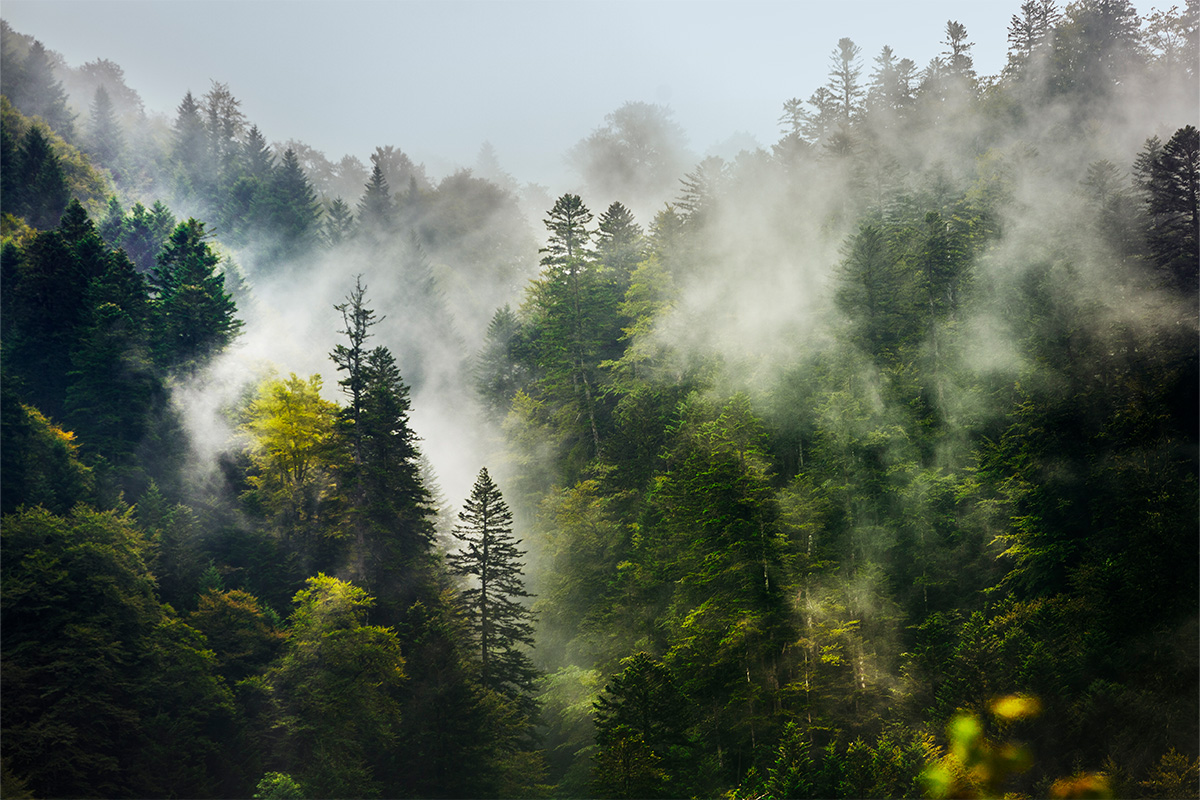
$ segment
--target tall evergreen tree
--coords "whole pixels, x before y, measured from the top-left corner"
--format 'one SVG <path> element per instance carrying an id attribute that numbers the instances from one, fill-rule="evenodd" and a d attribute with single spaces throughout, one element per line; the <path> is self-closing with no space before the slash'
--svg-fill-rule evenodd
<path id="1" fill-rule="evenodd" d="M 463 547 L 447 555 L 447 563 L 451 573 L 471 581 L 461 594 L 477 641 L 483 685 L 528 707 L 532 702 L 531 693 L 537 672 L 521 645 L 531 646 L 533 642 L 533 612 L 520 602 L 529 595 L 523 585 L 520 541 L 512 536 L 512 514 L 485 467 L 479 474 L 452 535 Z"/>
<path id="2" fill-rule="evenodd" d="M 242 146 L 242 160 L 248 174 L 260 181 L 266 182 L 270 180 L 275 168 L 275 159 L 265 138 L 255 124 L 250 129 Z"/>
<path id="3" fill-rule="evenodd" d="M 596 251 L 599 262 L 612 274 L 616 291 L 623 296 L 632 275 L 645 254 L 644 230 L 635 221 L 632 213 L 621 202 L 615 202 L 599 217 L 596 235 Z"/>
<path id="4" fill-rule="evenodd" d="M 378 159 L 372 155 L 373 166 L 371 176 L 356 210 L 360 230 L 378 238 L 390 230 L 395 217 L 395 205 L 392 200 L 388 183 Z"/>
<path id="5" fill-rule="evenodd" d="M 339 196 L 326 206 L 323 233 L 325 241 L 330 247 L 335 247 L 350 238 L 354 229 L 354 220 L 353 213 L 348 204 Z"/>
<path id="6" fill-rule="evenodd" d="M 366 301 L 366 289 L 359 278 L 347 301 L 335 307 L 343 316 L 348 344 L 338 344 L 330 354 L 339 371 L 347 374 L 338 382 L 349 403 L 340 413 L 339 428 L 349 457 L 341 478 L 348 505 L 347 525 L 353 541 L 352 570 L 380 599 L 385 613 L 393 614 L 415 598 L 412 591 L 421 567 L 420 559 L 429 551 L 433 538 L 431 499 L 421 480 L 415 434 L 408 425 L 409 394 L 389 349 L 382 347 L 367 350 L 366 342 L 378 321 Z"/>
<path id="7" fill-rule="evenodd" d="M 236 337 L 243 323 L 235 317 L 236 305 L 226 290 L 224 276 L 217 268 L 221 260 L 207 243 L 204 223 L 190 219 L 176 226 L 157 259 L 157 266 L 152 275 L 152 281 L 157 291 L 156 301 L 162 330 L 158 345 L 158 356 L 161 364 L 169 369 L 194 368 L 228 344 Z"/>
<path id="8" fill-rule="evenodd" d="M 31 227 L 46 230 L 56 227 L 71 197 L 59 158 L 54 151 L 50 138 L 38 123 L 30 126 L 22 144 L 14 171 L 17 177 L 16 200 L 13 207 L 14 212 L 23 216 Z"/>
<path id="9" fill-rule="evenodd" d="M 973 59 L 968 53 L 975 43 L 967 42 L 967 31 L 965 26 L 956 21 L 948 21 L 946 25 L 946 38 L 943 43 L 946 48 L 941 54 L 948 74 L 962 80 L 971 81 L 975 79 Z"/>
<path id="10" fill-rule="evenodd" d="M 591 230 L 587 227 L 593 217 L 578 195 L 565 194 L 558 199 L 544 222 L 551 235 L 542 251 L 543 277 L 534 284 L 533 299 L 542 335 L 535 344 L 538 364 L 544 371 L 543 386 L 561 402 L 574 406 L 587 421 L 594 457 L 600 450 L 600 435 L 597 417 L 598 394 L 595 373 L 601 345 L 600 328 L 596 323 L 604 300 L 597 271 L 594 267 Z"/>
<path id="11" fill-rule="evenodd" d="M 1178 130 L 1165 145 L 1157 146 L 1157 139 L 1147 143 L 1135 169 L 1151 221 L 1147 237 L 1153 259 L 1165 282 L 1182 291 L 1194 293 L 1197 289 L 1197 273 L 1200 260 L 1200 133 L 1195 126 L 1189 125 Z"/>
<path id="12" fill-rule="evenodd" d="M 838 119 L 843 126 L 847 126 L 858 118 L 861 111 L 861 102 L 864 92 L 859 80 L 861 73 L 861 64 L 859 57 L 861 50 L 850 38 L 842 37 L 830 58 L 831 67 L 828 88 L 834 97 L 836 103 Z"/>
<path id="13" fill-rule="evenodd" d="M 70 142 L 74 136 L 74 114 L 68 109 L 66 93 L 61 82 L 55 78 L 53 62 L 50 55 L 40 41 L 35 40 L 30 48 L 22 67 L 20 75 L 21 83 L 13 102 L 24 114 L 42 118 L 53 131 Z"/>
<path id="14" fill-rule="evenodd" d="M 176 109 L 176 118 L 173 125 L 173 139 L 171 152 L 176 166 L 175 191 L 177 195 L 187 198 L 203 196 L 210 181 L 213 165 L 208 156 L 205 131 L 200 106 L 189 89 Z"/>
<path id="15" fill-rule="evenodd" d="M 305 175 L 294 150 L 289 148 L 285 153 L 269 187 L 270 205 L 269 222 L 271 235 L 277 241 L 271 257 L 278 260 L 298 257 L 310 252 L 318 243 L 321 210 L 315 191 Z"/>
<path id="16" fill-rule="evenodd" d="M 1054 0 L 1026 0 L 1021 5 L 1021 14 L 1012 16 L 1008 31 L 1009 50 L 1007 63 L 1004 69 L 1005 74 L 1020 80 L 1024 79 L 1026 71 L 1037 54 L 1047 52 L 1054 28 L 1061 15 Z"/>
<path id="17" fill-rule="evenodd" d="M 107 90 L 102 85 L 97 87 L 90 109 L 89 140 L 91 150 L 103 166 L 119 172 L 124 146 L 124 137 Z"/>

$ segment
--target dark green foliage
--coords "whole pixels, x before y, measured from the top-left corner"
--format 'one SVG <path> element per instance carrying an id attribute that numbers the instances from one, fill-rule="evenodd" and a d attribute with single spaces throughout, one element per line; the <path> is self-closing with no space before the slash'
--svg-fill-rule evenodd
<path id="1" fill-rule="evenodd" d="M 543 274 L 533 285 L 526 305 L 534 333 L 530 338 L 530 348 L 539 371 L 538 388 L 557 408 L 563 417 L 574 417 L 579 422 L 573 427 L 563 426 L 566 447 L 576 453 L 575 459 L 585 461 L 600 454 L 603 406 L 600 392 L 598 367 L 605 354 L 605 344 L 613 339 L 619 297 L 608 273 L 595 260 L 592 247 L 591 213 L 578 196 L 567 194 L 558 199 L 544 223 L 551 236 L 542 251 Z"/>
<path id="2" fill-rule="evenodd" d="M 5 165 L 6 172 L 11 170 L 13 182 L 5 197 L 7 212 L 23 216 L 31 227 L 46 230 L 56 227 L 70 199 L 69 189 L 58 158 L 41 126 L 35 124 L 30 126 L 14 158 Z"/>
<path id="3" fill-rule="evenodd" d="M 330 354 L 339 371 L 347 374 L 338 382 L 350 404 L 340 411 L 339 434 L 349 458 L 341 470 L 340 483 L 352 506 L 346 524 L 353 539 L 355 574 L 378 595 L 390 618 L 395 619 L 399 610 L 415 600 L 413 590 L 422 561 L 433 541 L 431 500 L 420 478 L 416 437 L 409 426 L 409 391 L 389 350 L 383 346 L 368 350 L 365 341 L 372 335 L 369 329 L 377 323 L 374 312 L 366 305 L 365 288 L 359 279 L 346 302 L 335 307 L 342 312 L 348 344 L 338 344 Z"/>
<path id="4" fill-rule="evenodd" d="M 156 602 L 153 579 L 146 566 L 148 543 L 124 516 L 78 509 L 63 518 L 39 508 L 4 517 L 3 599 L 5 622 L 3 634 L 5 751 L 15 773 L 23 776 L 39 796 L 123 795 L 128 796 L 207 796 L 213 789 L 205 758 L 218 752 L 222 727 L 231 714 L 229 691 L 214 675 L 212 659 L 198 633 L 172 618 Z"/>
<path id="5" fill-rule="evenodd" d="M 1182 292 L 1193 294 L 1197 291 L 1197 272 L 1200 261 L 1200 134 L 1195 126 L 1190 125 L 1178 130 L 1165 145 L 1147 144 L 1138 163 L 1138 178 L 1151 220 L 1147 237 L 1154 262 L 1164 282 Z"/>
<path id="6" fill-rule="evenodd" d="M 645 241 L 642 229 L 634 220 L 632 213 L 619 202 L 614 202 L 600 217 L 596 234 L 596 252 L 598 261 L 611 273 L 617 295 L 623 296 L 628 288 L 634 271 L 645 255 Z"/>
<path id="7" fill-rule="evenodd" d="M 158 362 L 168 369 L 193 369 L 233 340 L 243 323 L 235 317 L 237 307 L 225 288 L 224 275 L 216 269 L 221 260 L 207 243 L 204 223 L 190 219 L 176 226 L 159 255 L 153 277 L 161 332 L 156 355 Z"/>
<path id="8" fill-rule="evenodd" d="M 36 409 L 21 404 L 9 378 L 5 377 L 0 388 L 0 424 L 3 430 L 0 445 L 0 513 L 7 514 L 22 506 L 40 506 L 57 513 L 65 513 L 77 503 L 91 499 L 95 483 L 93 474 L 78 459 L 78 444 L 72 435 L 50 422 Z"/>
<path id="9" fill-rule="evenodd" d="M 1197 632 L 1200 400 L 1196 321 L 1197 247 L 1196 4 L 1138 18 L 1128 0 L 1028 1 L 1013 16 L 1003 74 L 977 76 L 967 29 L 954 19 L 927 32 L 942 52 L 923 71 L 885 46 L 866 80 L 854 41 L 838 41 L 827 86 L 784 103 L 779 144 L 687 166 L 676 160 L 681 133 L 661 107 L 628 103 L 573 152 L 591 188 L 640 206 L 678 192 L 644 231 L 621 201 L 594 219 L 579 194 L 561 195 L 546 215 L 540 274 L 521 206 L 537 195 L 482 158 L 492 182 L 462 169 L 434 184 L 396 147 L 376 148 L 370 173 L 351 155 L 336 164 L 295 139 L 273 151 L 224 83 L 182 100 L 167 144 L 111 61 L 73 68 L 2 24 L 0 473 L 4 796 L 361 796 L 897 797 L 943 787 L 1041 797 L 1108 784 L 1118 796 L 1195 794 L 1200 693 Z M 326 397 L 321 376 L 267 378 L 223 412 L 244 422 L 228 452 L 181 475 L 189 443 L 169 399 L 239 333 L 236 307 L 261 278 L 309 280 L 320 249 L 327 268 L 366 258 L 388 274 L 388 348 L 360 280 L 345 299 L 333 360 L 341 398 Z M 424 460 L 409 418 L 427 396 L 502 464 L 508 502 L 483 470 L 452 536 L 431 472 L 454 444 L 433 424 Z M 919 784 L 925 764 L 1009 762 L 1029 751 L 1030 769 L 1007 777 L 973 772 Z M 479 436 L 455 379 L 476 347 L 473 382 L 492 426 Z M 1019 721 L 985 713 L 1016 692 L 1037 695 L 1044 712 Z M 57 73 L 88 112 L 76 147 Z M 977 752 L 963 760 L 953 719 L 978 719 Z M 244 278 L 206 231 L 251 259 Z M 155 192 L 197 214 L 180 225 Z M 1157 131 L 1139 154 L 1127 137 Z"/>
<path id="10" fill-rule="evenodd" d="M 319 242 L 320 228 L 320 208 L 315 192 L 300 166 L 294 151 L 290 149 L 285 152 L 269 186 L 268 208 L 264 212 L 269 235 L 277 241 L 276 249 L 268 256 L 271 260 L 280 261 L 310 254 Z"/>
<path id="11" fill-rule="evenodd" d="M 670 669 L 642 651 L 622 661 L 623 671 L 612 678 L 594 704 L 597 751 L 593 757 L 595 765 L 595 784 L 602 796 L 630 798 L 686 796 L 691 774 L 692 754 L 687 734 L 693 707 L 677 687 Z"/>
<path id="12" fill-rule="evenodd" d="M 167 207 L 160 201 L 156 201 L 149 210 L 141 203 L 136 203 L 127 215 L 122 216 L 119 232 L 114 240 L 109 240 L 105 230 L 117 231 L 115 221 L 110 223 L 108 219 L 101 223 L 101 231 L 111 246 L 122 248 L 141 273 L 149 275 L 155 269 L 160 252 L 176 227 L 176 219 Z"/>
<path id="13" fill-rule="evenodd" d="M 61 229 L 39 234 L 21 250 L 9 285 L 4 287 L 9 311 L 5 324 L 8 334 L 4 344 L 8 370 L 21 380 L 21 395 L 53 418 L 63 419 L 72 352 L 83 337 L 83 330 L 91 321 L 87 298 L 88 284 L 104 275 L 113 256 L 108 253 L 80 205 L 74 202 L 64 215 Z"/>
<path id="14" fill-rule="evenodd" d="M 526 552 L 517 548 L 521 541 L 512 537 L 512 516 L 499 490 L 484 467 L 479 473 L 453 534 L 463 549 L 446 555 L 450 573 L 467 579 L 469 583 L 462 593 L 462 599 L 479 651 L 482 684 L 531 710 L 530 692 L 537 673 L 522 646 L 533 645 L 533 613 L 522 604 L 522 599 L 530 596 L 524 587 L 522 558 Z"/>

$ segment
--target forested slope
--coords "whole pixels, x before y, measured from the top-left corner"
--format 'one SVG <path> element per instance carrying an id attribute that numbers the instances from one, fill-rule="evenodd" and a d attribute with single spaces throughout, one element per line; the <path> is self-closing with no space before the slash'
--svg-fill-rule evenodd
<path id="1" fill-rule="evenodd" d="M 1140 18 L 1124 0 L 1029 1 L 1013 15 L 1003 73 L 978 76 L 965 28 L 947 22 L 940 56 L 923 69 L 887 48 L 867 62 L 849 37 L 833 47 L 828 85 L 784 102 L 775 145 L 683 166 L 661 144 L 679 136 L 666 108 L 630 102 L 574 149 L 582 186 L 553 199 L 503 173 L 485 148 L 480 167 L 436 179 L 392 145 L 335 163 L 298 140 L 270 145 L 225 83 L 184 95 L 171 120 L 149 113 L 112 61 L 73 66 L 4 24 L 0 129 L 2 422 L 0 604 L 3 794 L 10 797 L 625 797 L 1194 796 L 1200 789 L 1198 218 L 1197 4 Z M 470 495 L 446 498 L 433 465 L 469 462 Z"/>

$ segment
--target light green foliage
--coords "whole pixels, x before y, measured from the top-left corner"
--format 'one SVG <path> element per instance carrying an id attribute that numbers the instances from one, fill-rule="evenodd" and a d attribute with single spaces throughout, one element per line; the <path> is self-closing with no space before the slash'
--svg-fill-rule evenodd
<path id="1" fill-rule="evenodd" d="M 250 403 L 244 428 L 250 436 L 249 455 L 257 471 L 248 478 L 253 489 L 252 501 L 264 510 L 280 535 L 304 540 L 329 533 L 330 504 L 335 496 L 333 469 L 339 456 L 335 440 L 336 406 L 321 397 L 322 378 L 315 374 L 305 380 L 293 374 L 286 379 L 270 378 L 260 385 L 257 397 Z"/>
<path id="2" fill-rule="evenodd" d="M 546 633 L 546 645 L 555 649 L 548 657 L 567 662 L 590 661 L 600 652 L 612 652 L 603 639 L 610 635 L 628 634 L 632 631 L 605 632 L 604 615 L 617 573 L 617 564 L 624 550 L 625 533 L 609 509 L 613 502 L 602 495 L 598 481 L 590 480 L 548 496 L 543 503 L 539 525 L 544 532 L 540 538 L 540 550 L 550 566 L 542 573 L 536 592 L 538 597 L 534 608 Z"/>
<path id="3" fill-rule="evenodd" d="M 307 796 L 301 784 L 289 775 L 285 773 L 269 772 L 264 775 L 255 788 L 254 800 L 302 800 Z"/>
<path id="4" fill-rule="evenodd" d="M 400 693 L 406 676 L 398 636 L 392 629 L 366 625 L 366 616 L 375 599 L 354 585 L 322 574 L 307 580 L 306 587 L 296 594 L 286 649 L 278 665 L 267 674 L 279 714 L 279 724 L 284 735 L 290 770 L 313 797 L 378 796 L 381 789 L 377 777 L 398 734 L 401 708 Z"/>

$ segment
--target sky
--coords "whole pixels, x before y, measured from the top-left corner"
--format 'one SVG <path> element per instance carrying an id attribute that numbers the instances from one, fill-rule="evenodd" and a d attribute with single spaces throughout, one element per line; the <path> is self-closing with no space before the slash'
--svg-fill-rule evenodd
<path id="1" fill-rule="evenodd" d="M 842 36 L 861 46 L 865 80 L 882 45 L 922 67 L 942 50 L 948 19 L 966 25 L 978 73 L 996 74 L 1005 63 L 1007 22 L 1019 9 L 1019 0 L 827 0 L 823 2 L 699 2 L 692 0 L 475 0 L 471 1 L 297 0 L 4 0 L 0 13 L 19 33 L 32 35 L 74 67 L 102 57 L 117 62 L 150 111 L 173 115 L 186 90 L 201 95 L 214 81 L 225 82 L 269 141 L 301 140 L 336 161 L 348 153 L 366 161 L 376 146 L 394 145 L 424 165 L 434 179 L 475 163 L 482 143 L 491 142 L 503 168 L 522 182 L 539 182 L 556 191 L 572 179 L 564 154 L 604 122 L 604 116 L 630 100 L 666 105 L 687 133 L 690 150 L 702 156 L 742 132 L 766 147 L 778 139 L 781 107 L 789 97 L 806 98 L 827 80 L 831 54 Z"/>

